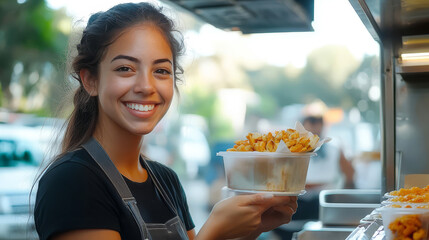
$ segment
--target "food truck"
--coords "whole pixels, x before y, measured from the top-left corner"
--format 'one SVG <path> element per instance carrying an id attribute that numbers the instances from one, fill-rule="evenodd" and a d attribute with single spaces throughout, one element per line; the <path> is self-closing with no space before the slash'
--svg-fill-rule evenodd
<path id="1" fill-rule="evenodd" d="M 388 194 L 402 188 L 423 187 L 429 185 L 429 113 L 429 0 L 348 0 L 370 34 L 380 46 L 381 123 L 381 190 L 327 190 L 320 193 L 320 226 L 306 229 L 294 235 L 294 239 L 393 239 L 391 231 L 383 221 L 394 221 L 392 213 L 386 218 L 381 218 L 381 213 L 373 210 L 379 209 Z M 314 15 L 314 0 L 169 0 L 163 1 L 190 12 L 196 17 L 221 29 L 232 31 L 240 31 L 245 34 L 254 33 L 312 31 L 311 23 Z M 386 210 L 387 214 L 396 212 L 393 208 Z M 414 239 L 427 239 L 427 228 L 424 237 Z"/>

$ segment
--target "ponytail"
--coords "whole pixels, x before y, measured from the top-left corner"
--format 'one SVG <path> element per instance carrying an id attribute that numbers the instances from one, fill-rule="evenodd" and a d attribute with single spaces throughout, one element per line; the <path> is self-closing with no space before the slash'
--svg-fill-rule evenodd
<path id="1" fill-rule="evenodd" d="M 64 153 L 75 150 L 81 145 L 87 141 L 92 135 L 94 133 L 98 116 L 98 106 L 97 97 L 93 97 L 88 94 L 82 85 L 75 92 L 73 101 L 74 105 L 74 109 L 70 116 L 68 120 L 68 124 L 65 131 L 64 137 L 61 148 L 61 152 Z"/>

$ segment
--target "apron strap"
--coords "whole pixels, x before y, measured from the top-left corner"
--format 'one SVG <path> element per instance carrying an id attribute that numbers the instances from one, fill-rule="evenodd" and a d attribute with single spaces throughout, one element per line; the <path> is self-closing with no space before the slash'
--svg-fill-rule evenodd
<path id="1" fill-rule="evenodd" d="M 91 156 L 104 172 L 112 183 L 121 197 L 125 205 L 129 210 L 134 218 L 139 228 L 142 239 L 145 240 L 151 239 L 147 229 L 144 221 L 137 206 L 137 203 L 123 178 L 107 154 L 98 142 L 92 137 L 82 146 Z"/>
<path id="2" fill-rule="evenodd" d="M 149 174 L 149 175 L 154 183 L 155 186 L 163 197 L 173 213 L 177 216 L 178 216 L 178 213 L 171 200 L 168 195 L 165 191 L 161 184 L 156 177 L 153 171 L 147 162 L 145 157 L 142 155 L 141 155 L 143 162 Z"/>

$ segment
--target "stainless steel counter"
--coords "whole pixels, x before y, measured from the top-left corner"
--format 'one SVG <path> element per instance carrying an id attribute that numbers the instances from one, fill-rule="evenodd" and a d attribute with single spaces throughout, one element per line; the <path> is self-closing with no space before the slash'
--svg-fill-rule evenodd
<path id="1" fill-rule="evenodd" d="M 319 222 L 310 222 L 305 225 L 302 231 L 295 233 L 292 240 L 357 240 L 380 240 L 384 239 L 384 234 L 381 219 L 368 219 L 368 216 L 372 214 L 373 210 L 380 206 L 381 198 L 380 190 L 343 189 L 336 189 L 334 190 L 322 190 L 319 196 L 320 207 Z"/>
<path id="2" fill-rule="evenodd" d="M 320 220 L 326 227 L 327 225 L 334 226 L 353 226 L 355 227 L 360 224 L 360 220 L 370 213 L 376 208 L 380 206 L 380 190 L 347 189 L 337 189 L 333 190 L 324 190 L 320 192 L 319 198 L 320 208 L 319 206 L 320 214 Z"/>
<path id="3" fill-rule="evenodd" d="M 347 238 L 353 231 L 355 229 L 351 228 L 320 228 L 322 229 L 314 230 L 303 230 L 297 233 L 295 233 L 292 239 L 295 240 L 343 240 Z"/>

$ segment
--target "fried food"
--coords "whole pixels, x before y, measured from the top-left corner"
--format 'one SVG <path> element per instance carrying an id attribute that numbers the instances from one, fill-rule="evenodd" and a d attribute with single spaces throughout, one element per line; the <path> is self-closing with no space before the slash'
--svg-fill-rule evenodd
<path id="1" fill-rule="evenodd" d="M 292 152 L 308 152 L 314 149 L 320 138 L 316 135 L 300 135 L 300 133 L 294 129 L 286 129 L 288 130 L 275 131 L 274 134 L 271 131 L 266 134 L 254 133 L 250 133 L 246 136 L 246 140 L 239 140 L 235 142 L 235 146 L 226 151 L 247 151 L 270 152 L 275 152 L 280 144 L 284 143 L 288 148 Z"/>
<path id="2" fill-rule="evenodd" d="M 420 195 L 412 194 L 411 194 L 403 196 L 399 196 L 391 199 L 392 202 L 410 203 L 429 203 L 429 193 L 428 193 Z"/>
<path id="3" fill-rule="evenodd" d="M 393 191 L 388 194 L 395 197 L 389 200 L 393 202 L 410 203 L 429 203 L 429 185 L 423 188 L 416 187 L 406 188 L 402 188 L 396 191 Z"/>
<path id="4" fill-rule="evenodd" d="M 421 195 L 425 193 L 429 193 L 429 185 L 423 188 L 416 187 L 406 188 L 402 188 L 396 191 L 394 191 L 390 192 L 390 195 L 395 196 L 405 196 L 410 194 Z"/>
<path id="5" fill-rule="evenodd" d="M 425 238 L 427 233 L 426 233 L 425 229 L 422 228 L 422 223 L 419 217 L 419 215 L 406 215 L 399 217 L 389 224 L 389 228 L 392 232 L 394 236 L 393 240 L 421 240 Z"/>

